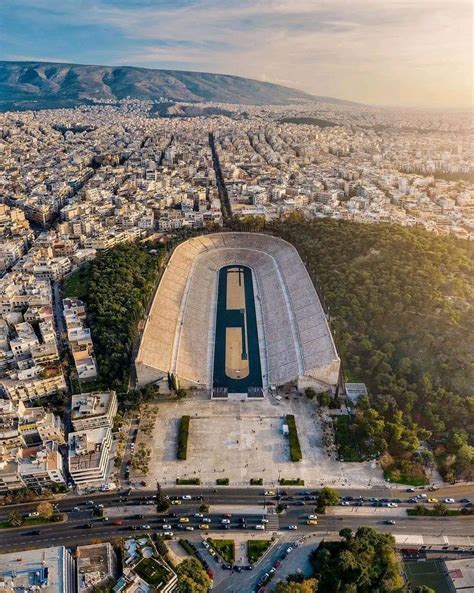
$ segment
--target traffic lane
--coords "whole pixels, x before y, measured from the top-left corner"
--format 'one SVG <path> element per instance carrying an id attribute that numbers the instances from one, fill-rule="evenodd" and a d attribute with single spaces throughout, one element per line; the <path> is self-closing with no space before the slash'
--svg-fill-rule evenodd
<path id="1" fill-rule="evenodd" d="M 443 533 L 447 535 L 458 535 L 474 537 L 474 517 L 394 517 L 395 525 L 390 525 L 385 522 L 391 519 L 387 518 L 354 515 L 341 517 L 318 515 L 318 525 L 307 525 L 304 517 L 296 513 L 285 517 L 280 516 L 280 531 L 290 531 L 287 526 L 297 524 L 298 531 L 311 532 L 326 529 L 330 531 L 338 531 L 346 526 L 355 529 L 362 526 L 370 526 L 382 531 L 388 531 L 394 533 L 399 533 L 425 535 L 434 535 Z"/>
<path id="2" fill-rule="evenodd" d="M 187 495 L 192 496 L 192 500 L 202 500 L 208 504 L 220 504 L 230 503 L 240 504 L 261 503 L 272 500 L 272 496 L 264 497 L 264 489 L 251 487 L 243 489 L 238 488 L 213 489 L 176 487 L 172 489 L 164 488 L 164 493 L 171 497 Z M 122 498 L 133 500 L 150 497 L 157 492 L 151 489 L 141 489 L 133 490 L 126 497 L 127 490 L 119 492 L 103 492 L 80 496 L 69 496 L 63 499 L 57 498 L 50 502 L 58 503 L 62 511 L 66 506 L 85 504 L 85 499 L 110 505 Z M 425 488 L 421 490 L 416 489 L 415 493 L 397 489 L 392 489 L 388 488 L 358 489 L 343 489 L 337 490 L 343 496 L 351 496 L 355 498 L 361 496 L 365 498 L 399 498 L 403 500 L 407 500 L 416 494 L 422 492 L 429 494 L 429 490 Z M 460 485 L 443 487 L 431 494 L 440 500 L 445 497 L 464 498 L 471 498 L 474 502 L 474 486 L 470 485 Z M 22 509 L 26 512 L 35 509 L 37 502 L 30 502 L 4 506 L 5 513 Z M 274 488 L 275 493 L 283 490 L 288 492 L 292 496 L 300 497 L 301 487 L 286 487 Z"/>

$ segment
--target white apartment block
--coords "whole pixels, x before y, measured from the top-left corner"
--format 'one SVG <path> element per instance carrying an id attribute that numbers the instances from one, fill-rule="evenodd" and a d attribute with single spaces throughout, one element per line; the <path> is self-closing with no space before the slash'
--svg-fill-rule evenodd
<path id="1" fill-rule="evenodd" d="M 74 432 L 69 434 L 68 449 L 68 464 L 69 472 L 75 484 L 79 486 L 101 485 L 106 480 L 108 469 L 112 440 L 112 435 L 110 427 L 102 427 L 93 429 Z"/>
<path id="2" fill-rule="evenodd" d="M 71 407 L 71 421 L 75 431 L 79 431 L 102 427 L 112 427 L 115 416 L 117 412 L 117 397 L 115 391 L 108 391 L 104 392 L 100 392 L 77 394 L 72 396 Z"/>

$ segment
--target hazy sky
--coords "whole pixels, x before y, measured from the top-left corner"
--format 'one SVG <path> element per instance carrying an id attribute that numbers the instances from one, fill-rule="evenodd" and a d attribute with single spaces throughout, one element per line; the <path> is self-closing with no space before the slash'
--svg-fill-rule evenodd
<path id="1" fill-rule="evenodd" d="M 285 84 L 318 94 L 377 104 L 442 107 L 463 107 L 472 105 L 473 61 L 473 1 L 467 0 L 0 0 L 0 60 L 36 60 L 151 67 L 229 73 Z"/>

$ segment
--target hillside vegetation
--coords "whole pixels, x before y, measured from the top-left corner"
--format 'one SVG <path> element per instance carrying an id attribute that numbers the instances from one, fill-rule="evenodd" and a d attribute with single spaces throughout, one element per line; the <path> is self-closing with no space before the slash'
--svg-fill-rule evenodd
<path id="1" fill-rule="evenodd" d="M 99 370 L 99 379 L 98 384 L 123 391 L 127 388 L 132 347 L 137 335 L 139 321 L 143 318 L 148 303 L 158 279 L 162 258 L 160 254 L 150 253 L 146 247 L 135 244 L 122 244 L 101 253 L 91 262 L 75 272 L 65 281 L 63 289 L 65 296 L 77 296 L 85 301 L 88 321 L 91 328 L 93 342 Z"/>
<path id="2" fill-rule="evenodd" d="M 380 224 L 372 225 L 330 220 L 305 221 L 301 216 L 294 216 L 285 222 L 274 225 L 272 230 L 296 246 L 330 309 L 332 329 L 348 380 L 366 382 L 371 398 L 361 401 L 351 428 L 354 443 L 367 453 L 380 453 L 389 476 L 396 480 L 412 474 L 418 460 L 428 465 L 433 461 L 429 451 L 419 451 L 420 440 L 429 439 L 440 467 L 448 479 L 473 476 L 474 449 L 472 439 L 474 424 L 474 316 L 473 308 L 474 248 L 471 243 L 446 236 L 437 236 L 419 228 Z"/>

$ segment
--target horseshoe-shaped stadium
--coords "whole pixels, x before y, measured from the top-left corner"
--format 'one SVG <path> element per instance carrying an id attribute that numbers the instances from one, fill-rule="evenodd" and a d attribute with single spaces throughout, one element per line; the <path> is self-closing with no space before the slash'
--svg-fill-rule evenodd
<path id="1" fill-rule="evenodd" d="M 262 397 L 268 389 L 296 381 L 300 390 L 310 386 L 317 391 L 335 390 L 339 376 L 340 362 L 322 306 L 308 273 L 296 249 L 284 240 L 266 234 L 225 232 L 200 236 L 181 243 L 174 251 L 163 274 L 147 318 L 135 364 L 138 387 L 155 382 L 166 392 L 171 376 L 183 388 L 195 387 L 209 390 L 213 397 L 224 398 L 233 393 L 245 394 L 250 397 Z"/>

